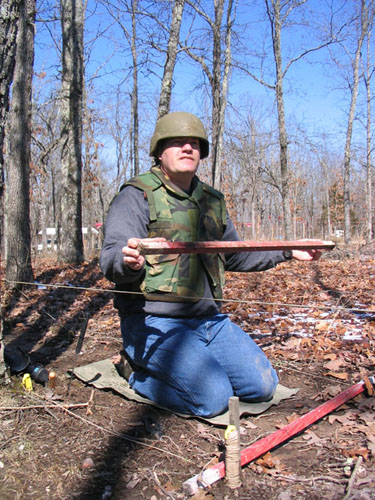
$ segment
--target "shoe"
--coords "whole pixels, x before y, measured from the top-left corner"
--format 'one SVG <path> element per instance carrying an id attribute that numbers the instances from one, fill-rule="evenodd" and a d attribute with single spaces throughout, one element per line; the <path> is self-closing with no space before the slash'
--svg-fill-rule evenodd
<path id="1" fill-rule="evenodd" d="M 134 371 L 138 371 L 139 367 L 138 366 L 134 364 L 125 351 L 121 350 L 123 351 L 120 351 L 120 360 L 116 363 L 114 363 L 117 370 L 120 376 L 124 378 L 128 381 L 130 376 Z"/>

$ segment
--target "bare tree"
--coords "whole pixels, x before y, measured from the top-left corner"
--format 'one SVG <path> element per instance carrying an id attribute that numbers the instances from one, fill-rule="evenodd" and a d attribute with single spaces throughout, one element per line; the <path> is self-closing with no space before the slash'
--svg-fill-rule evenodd
<path id="1" fill-rule="evenodd" d="M 212 105 L 212 138 L 211 142 L 212 172 L 212 182 L 214 187 L 220 189 L 222 178 L 221 165 L 226 107 L 232 56 L 231 48 L 232 34 L 234 19 L 233 13 L 235 9 L 236 0 L 214 0 L 214 18 L 212 19 L 205 11 L 198 2 L 188 0 L 188 3 L 193 9 L 209 26 L 212 48 L 212 60 L 210 64 L 205 54 L 207 51 L 201 48 L 199 54 L 186 44 L 186 51 L 190 57 L 201 65 L 202 69 L 208 80 L 210 85 Z"/>
<path id="2" fill-rule="evenodd" d="M 13 76 L 15 61 L 19 13 L 22 1 L 6 0 L 2 0 L 0 7 L 0 215 L 0 252 L 3 253 L 3 217 L 4 211 L 3 207 L 4 185 L 4 164 L 3 151 L 6 119 L 9 108 L 9 92 Z"/>
<path id="3" fill-rule="evenodd" d="M 61 0 L 62 52 L 61 116 L 61 167 L 63 180 L 61 191 L 61 228 L 59 237 L 59 259 L 64 262 L 78 264 L 83 261 L 82 220 L 81 195 L 82 160 L 82 107 L 83 85 L 83 39 L 84 13 L 82 0 Z"/>
<path id="4" fill-rule="evenodd" d="M 7 143 L 6 162 L 7 189 L 6 194 L 6 217 L 5 221 L 6 233 L 6 276 L 9 281 L 15 282 L 13 288 L 18 288 L 17 282 L 27 282 L 33 279 L 33 273 L 31 263 L 31 242 L 29 214 L 30 210 L 29 180 L 30 174 L 31 111 L 32 79 L 33 74 L 35 15 L 35 0 L 26 0 L 21 3 L 14 75 L 10 113 L 8 117 L 6 143 Z"/>
<path id="5" fill-rule="evenodd" d="M 292 236 L 292 224 L 290 190 L 290 175 L 288 163 L 288 147 L 289 141 L 286 122 L 285 109 L 284 83 L 288 72 L 292 65 L 309 54 L 317 51 L 331 44 L 336 39 L 330 30 L 325 40 L 311 47 L 302 47 L 297 54 L 290 55 L 286 62 L 282 42 L 283 31 L 286 27 L 290 28 L 297 21 L 298 13 L 302 17 L 298 19 L 298 24 L 304 23 L 307 29 L 307 24 L 303 17 L 303 7 L 309 0 L 264 0 L 267 20 L 270 28 L 274 71 L 268 80 L 264 72 L 266 51 L 262 50 L 260 68 L 261 72 L 257 73 L 242 64 L 236 65 L 253 79 L 274 92 L 276 100 L 278 125 L 279 143 L 280 178 L 283 215 L 284 237 L 289 240 Z M 271 82 L 271 77 L 275 83 Z"/>
<path id="6" fill-rule="evenodd" d="M 366 117 L 366 181 L 367 219 L 366 223 L 367 227 L 366 232 L 366 239 L 368 242 L 372 241 L 374 235 L 373 232 L 373 191 L 372 154 L 371 137 L 372 125 L 371 100 L 372 102 L 371 93 L 371 84 L 374 73 L 374 69 L 371 63 L 372 52 L 371 52 L 370 47 L 372 39 L 372 26 L 370 26 L 367 35 L 366 65 L 365 70 L 364 81 L 366 89 L 366 106 L 367 110 Z"/>
<path id="7" fill-rule="evenodd" d="M 268 18 L 271 26 L 273 50 L 276 75 L 275 91 L 277 104 L 278 118 L 280 157 L 281 189 L 283 208 L 285 237 L 288 239 L 292 236 L 291 217 L 290 192 L 288 165 L 288 139 L 286 130 L 283 83 L 284 74 L 282 62 L 281 39 L 281 33 L 283 22 L 285 22 L 292 8 L 292 4 L 286 7 L 285 12 L 281 12 L 282 6 L 279 0 L 265 0 Z M 298 4 L 305 3 L 306 0 L 302 2 L 297 2 Z"/>
<path id="8" fill-rule="evenodd" d="M 9 90 L 12 82 L 15 60 L 19 13 L 21 1 L 17 2 L 13 0 L 2 0 L 0 7 L 0 255 L 3 255 L 3 234 L 4 222 L 3 218 L 4 210 L 4 166 L 3 149 L 5 133 L 5 124 L 9 106 Z M 4 361 L 4 347 L 2 342 L 3 332 L 3 326 L 2 305 L 0 302 L 0 376 L 4 375 L 6 369 Z"/>
<path id="9" fill-rule="evenodd" d="M 351 160 L 351 148 L 353 132 L 353 125 L 355 117 L 355 112 L 358 94 L 358 90 L 360 78 L 360 67 L 361 53 L 364 40 L 367 35 L 374 16 L 374 4 L 373 0 L 368 1 L 364 0 L 360 0 L 359 11 L 358 16 L 355 20 L 355 25 L 357 33 L 355 44 L 354 56 L 351 60 L 351 79 L 349 83 L 350 97 L 350 103 L 347 122 L 345 148 L 344 153 L 344 172 L 343 177 L 344 183 L 343 187 L 344 199 L 344 225 L 345 243 L 348 244 L 351 242 L 351 211 L 350 188 Z"/>
<path id="10" fill-rule="evenodd" d="M 60 132 L 59 107 L 57 99 L 52 98 L 47 103 L 43 102 L 39 102 L 40 97 L 34 84 L 33 121 L 31 184 L 32 202 L 31 209 L 31 226 L 35 249 L 38 250 L 38 243 L 42 245 L 42 251 L 45 252 L 53 249 L 54 245 L 48 246 L 47 241 L 47 226 L 56 228 L 57 224 L 57 198 L 56 193 L 60 191 L 57 182 L 60 176 L 60 159 L 59 154 Z M 38 236 L 41 230 L 41 242 Z"/>
<path id="11" fill-rule="evenodd" d="M 130 94 L 131 106 L 131 115 L 130 144 L 130 153 L 132 169 L 132 175 L 138 175 L 140 166 L 139 159 L 139 92 L 138 83 L 139 63 L 138 58 L 139 42 L 137 33 L 138 19 L 138 0 L 121 0 L 117 2 L 113 2 L 110 0 L 102 0 L 109 14 L 116 22 L 122 31 L 127 42 L 130 48 L 131 53 L 132 65 L 130 70 L 132 75 L 132 89 Z M 130 17 L 131 31 L 127 26 L 128 17 Z M 116 91 L 118 96 L 119 90 Z"/>
<path id="12" fill-rule="evenodd" d="M 170 105 L 172 89 L 173 75 L 177 56 L 180 32 L 185 0 L 175 0 L 173 5 L 172 18 L 169 34 L 169 38 L 163 75 L 161 89 L 157 118 L 159 119 L 170 111 Z"/>
<path id="13" fill-rule="evenodd" d="M 139 123 L 138 100 L 138 74 L 137 47 L 136 43 L 137 37 L 137 33 L 136 29 L 137 23 L 136 15 L 137 9 L 137 0 L 132 0 L 131 5 L 131 17 L 132 33 L 130 42 L 133 64 L 133 86 L 131 98 L 131 117 L 133 126 L 131 132 L 132 159 L 133 169 L 133 175 L 138 175 L 139 171 Z"/>

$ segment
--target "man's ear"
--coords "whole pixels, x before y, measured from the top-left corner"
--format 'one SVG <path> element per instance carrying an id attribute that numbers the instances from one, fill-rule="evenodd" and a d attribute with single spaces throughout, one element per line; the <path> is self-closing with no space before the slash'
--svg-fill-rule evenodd
<path id="1" fill-rule="evenodd" d="M 158 143 L 157 148 L 155 152 L 155 158 L 157 158 L 159 162 L 161 161 L 161 157 L 164 150 L 165 142 L 164 140 L 160 140 Z"/>

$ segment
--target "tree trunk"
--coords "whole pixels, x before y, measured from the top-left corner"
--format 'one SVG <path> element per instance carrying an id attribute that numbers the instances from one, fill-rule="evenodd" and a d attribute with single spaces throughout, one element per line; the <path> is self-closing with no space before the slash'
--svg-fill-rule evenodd
<path id="1" fill-rule="evenodd" d="M 169 34 L 169 38 L 162 82 L 161 91 L 158 109 L 158 119 L 167 114 L 170 110 L 170 105 L 172 88 L 173 76 L 177 53 L 179 40 L 180 30 L 185 1 L 186 0 L 175 0 L 173 5 L 172 18 Z"/>
<path id="2" fill-rule="evenodd" d="M 213 66 L 212 81 L 211 85 L 212 89 L 212 168 L 212 183 L 215 188 L 220 189 L 222 177 L 222 157 L 225 117 L 229 79 L 229 75 L 231 64 L 231 44 L 232 26 L 233 22 L 231 18 L 233 4 L 233 0 L 228 0 L 225 36 L 225 40 L 224 61 L 222 58 L 222 36 L 221 34 L 225 0 L 214 0 L 215 14 L 215 21 L 213 27 Z"/>
<path id="3" fill-rule="evenodd" d="M 0 255 L 4 255 L 4 240 L 3 236 L 4 232 L 4 187 L 5 183 L 3 150 L 5 133 L 5 125 L 9 104 L 9 91 L 13 76 L 15 61 L 17 33 L 20 7 L 21 1 L 7 0 L 2 0 L 0 7 Z M 3 319 L 1 303 L 0 304 L 0 376 L 3 376 L 6 370 L 4 359 L 4 347 L 2 342 L 3 332 Z"/>
<path id="4" fill-rule="evenodd" d="M 278 117 L 279 142 L 280 154 L 280 164 L 281 192 L 283 212 L 283 220 L 284 236 L 286 240 L 292 238 L 292 225 L 291 218 L 290 195 L 288 160 L 288 140 L 286 131 L 284 103 L 283 82 L 282 56 L 281 47 L 281 30 L 280 7 L 280 0 L 272 0 L 272 11 L 269 15 L 272 31 L 273 50 L 276 70 L 276 83 L 275 87 Z"/>
<path id="5" fill-rule="evenodd" d="M 61 156 L 62 186 L 60 195 L 61 205 L 61 231 L 58 235 L 59 244 L 59 260 L 71 264 L 80 264 L 83 260 L 83 256 L 81 189 L 82 163 L 82 106 L 83 84 L 83 34 L 84 16 L 82 0 L 61 0 L 62 42 L 62 77 L 61 100 Z"/>
<path id="6" fill-rule="evenodd" d="M 228 1 L 226 16 L 226 24 L 223 30 L 223 18 L 224 14 L 225 0 L 214 0 L 214 19 L 212 19 L 201 9 L 197 2 L 188 0 L 188 4 L 194 9 L 201 18 L 207 22 L 212 34 L 212 68 L 210 68 L 204 57 L 193 52 L 192 50 L 185 48 L 186 52 L 192 59 L 200 64 L 210 84 L 212 105 L 212 129 L 211 152 L 211 165 L 212 183 L 215 188 L 220 189 L 222 180 L 221 163 L 223 144 L 225 114 L 227 102 L 227 97 L 231 64 L 231 47 L 232 29 L 234 21 L 232 20 L 233 0 Z M 225 38 L 224 43 L 222 33 L 225 32 Z M 223 56 L 223 48 L 224 46 L 224 59 Z"/>
<path id="7" fill-rule="evenodd" d="M 9 281 L 20 282 L 30 282 L 33 278 L 31 259 L 30 208 L 30 197 L 29 193 L 30 177 L 31 112 L 32 108 L 31 102 L 34 53 L 35 7 L 35 0 L 26 0 L 21 5 L 17 40 L 16 59 L 10 111 L 7 126 L 7 151 L 5 156 L 7 181 L 6 200 L 6 217 L 5 221 L 6 231 L 6 276 Z M 16 284 L 11 288 L 17 288 Z"/>
<path id="8" fill-rule="evenodd" d="M 351 92 L 351 98 L 347 126 L 344 156 L 344 170 L 343 177 L 344 185 L 343 189 L 344 201 L 344 237 L 346 246 L 351 243 L 351 221 L 350 212 L 351 208 L 350 193 L 351 156 L 351 146 L 353 129 L 353 125 L 358 94 L 359 78 L 360 61 L 363 42 L 368 30 L 368 15 L 366 1 L 362 0 L 361 3 L 360 26 L 360 32 L 357 43 L 354 60 L 352 66 L 353 75 L 353 80 L 350 86 Z"/>
<path id="9" fill-rule="evenodd" d="M 367 203 L 367 220 L 366 241 L 371 242 L 373 238 L 373 228 L 372 224 L 373 220 L 373 195 L 372 184 L 373 180 L 372 169 L 371 130 L 372 130 L 371 125 L 371 77 L 372 71 L 370 65 L 370 57 L 371 55 L 370 51 L 371 29 L 367 35 L 367 50 L 366 73 L 365 83 L 366 87 L 367 109 L 366 138 L 366 183 L 367 187 L 366 191 Z"/>
<path id="10" fill-rule="evenodd" d="M 133 175 L 139 175 L 139 134 L 138 91 L 138 72 L 137 49 L 136 15 L 137 7 L 137 0 L 132 0 L 132 31 L 131 48 L 133 63 L 133 87 L 131 99 L 132 128 L 132 146 L 133 152 L 132 157 Z"/>
<path id="11" fill-rule="evenodd" d="M 4 240 L 3 236 L 4 232 L 4 222 L 3 218 L 4 210 L 4 160 L 3 155 L 6 119 L 9 107 L 9 92 L 13 76 L 16 52 L 16 45 L 20 7 L 22 1 L 6 0 L 2 0 L 0 7 L 0 254 L 3 255 L 4 249 Z"/>
<path id="12" fill-rule="evenodd" d="M 324 160 L 323 159 L 320 163 L 320 164 L 322 168 L 324 183 L 324 196 L 327 207 L 327 216 L 326 220 L 327 228 L 327 232 L 325 235 L 326 239 L 330 237 L 332 233 L 331 210 L 330 194 L 328 176 L 327 170 L 328 170 Z"/>

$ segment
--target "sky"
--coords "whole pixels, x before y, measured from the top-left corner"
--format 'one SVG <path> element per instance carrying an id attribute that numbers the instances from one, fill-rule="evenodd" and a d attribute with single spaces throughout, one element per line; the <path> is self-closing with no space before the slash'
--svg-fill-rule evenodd
<path id="1" fill-rule="evenodd" d="M 285 106 L 287 118 L 291 124 L 300 126 L 311 136 L 318 137 L 324 132 L 338 149 L 343 148 L 346 126 L 346 119 L 349 102 L 346 94 L 338 88 L 342 82 L 339 71 L 329 58 L 329 53 L 325 50 L 313 53 L 309 58 L 301 59 L 291 66 L 285 81 Z M 129 55 L 122 50 L 124 38 L 123 32 L 114 24 L 107 30 L 103 29 L 113 21 L 97 1 L 89 0 L 88 9 L 92 14 L 88 16 L 86 23 L 86 42 L 96 39 L 91 46 L 87 75 L 88 79 L 95 74 L 93 98 L 103 106 L 108 106 L 108 100 L 113 103 L 113 90 L 127 76 L 131 82 L 130 72 L 123 69 L 130 64 Z M 247 76 L 232 72 L 228 109 L 234 120 L 248 112 L 250 106 L 261 109 L 264 116 L 268 115 L 274 121 L 276 117 L 274 94 Z M 209 102 L 202 101 L 202 93 L 192 90 L 201 84 L 201 73 L 194 64 L 183 59 L 177 63 L 174 76 L 173 105 L 174 109 L 191 110 L 199 115 L 209 111 Z M 252 53 L 261 48 L 268 25 L 262 21 L 264 0 L 249 1 L 246 6 L 241 2 L 237 9 L 236 18 L 242 25 L 242 47 Z M 160 79 L 149 72 L 141 72 L 139 81 L 141 90 L 143 130 L 146 134 L 150 134 L 156 115 L 156 109 L 160 87 Z M 304 25 L 290 27 L 283 34 L 284 64 L 288 60 L 287 54 L 294 56 L 310 43 L 317 43 L 313 31 L 313 21 L 304 19 Z M 39 24 L 36 49 L 36 73 L 48 67 L 47 72 L 52 72 L 53 65 L 57 66 L 57 60 L 51 49 L 46 50 L 50 42 L 49 34 L 43 25 Z M 340 11 L 339 6 L 354 5 L 354 1 L 334 0 L 334 4 L 337 8 L 337 23 L 343 21 L 346 15 L 344 10 Z M 309 0 L 309 5 L 323 16 L 327 8 L 325 0 Z M 272 67 L 272 49 L 268 41 L 265 50 L 268 56 L 266 63 Z M 203 0 L 201 4 L 209 9 L 213 2 L 209 0 Z M 161 75 L 163 59 L 159 59 L 160 66 L 153 69 Z M 355 132 L 359 137 L 363 133 L 363 129 L 356 128 Z M 182 37 L 186 35 L 187 24 L 183 24 Z M 130 84 L 122 83 L 122 88 L 130 90 Z M 105 146 L 110 153 L 112 147 L 109 141 Z M 95 34 L 99 31 L 103 34 L 97 38 Z M 270 119 L 264 117 L 264 124 Z M 234 51 L 233 58 L 239 55 Z M 308 21 L 311 27 L 305 27 Z M 204 23 L 198 27 L 204 29 Z"/>

